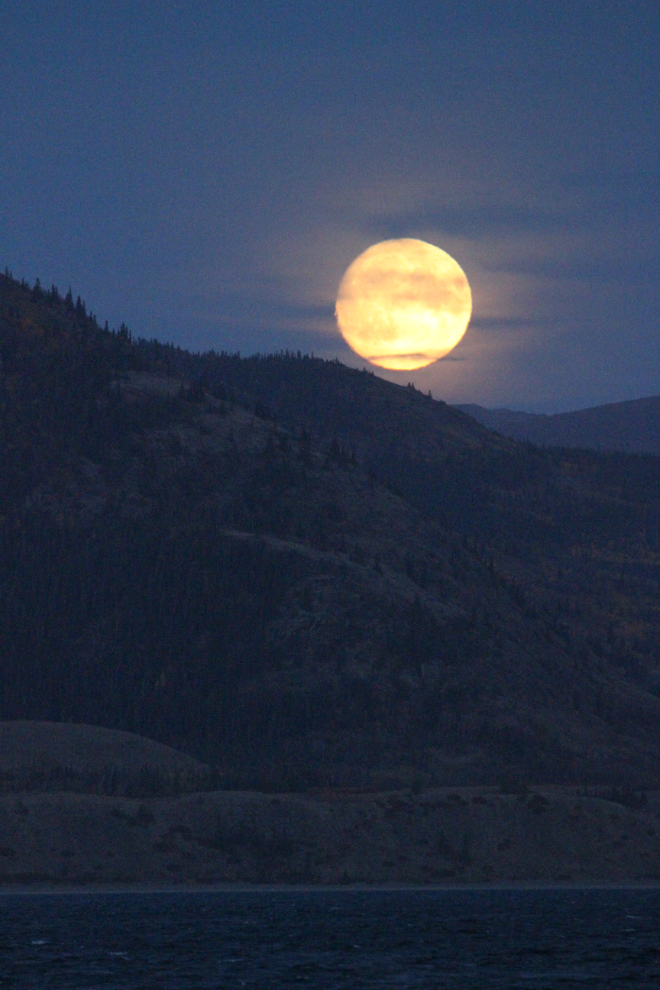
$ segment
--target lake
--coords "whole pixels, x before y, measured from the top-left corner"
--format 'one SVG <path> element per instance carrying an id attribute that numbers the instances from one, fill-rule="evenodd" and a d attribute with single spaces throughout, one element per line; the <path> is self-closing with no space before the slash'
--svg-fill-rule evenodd
<path id="1" fill-rule="evenodd" d="M 36 990 L 78 988 L 124 990 L 198 988 L 388 988 L 531 988 L 612 987 L 643 988 L 660 986 L 660 889 L 308 890 L 204 891 L 200 892 L 7 894 L 0 897 L 0 987 Z"/>

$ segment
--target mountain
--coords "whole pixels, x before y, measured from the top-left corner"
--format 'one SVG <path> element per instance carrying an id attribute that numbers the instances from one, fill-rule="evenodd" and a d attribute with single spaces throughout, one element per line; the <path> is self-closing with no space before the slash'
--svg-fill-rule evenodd
<path id="1" fill-rule="evenodd" d="M 490 409 L 474 404 L 462 404 L 454 407 L 472 417 L 486 427 L 504 436 L 548 446 L 583 448 L 601 451 L 660 454 L 660 395 L 599 406 L 578 411 L 548 415 L 512 411 L 504 408 Z"/>
<path id="2" fill-rule="evenodd" d="M 652 786 L 660 779 L 660 680 L 657 613 L 660 588 L 660 463 L 657 458 L 540 449 L 499 436 L 445 403 L 333 362 L 286 354 L 245 359 L 228 354 L 194 354 L 99 327 L 82 302 L 0 276 L 0 583 L 0 714 L 4 719 L 80 723 L 141 734 L 211 765 L 221 786 L 268 790 L 546 782 Z"/>

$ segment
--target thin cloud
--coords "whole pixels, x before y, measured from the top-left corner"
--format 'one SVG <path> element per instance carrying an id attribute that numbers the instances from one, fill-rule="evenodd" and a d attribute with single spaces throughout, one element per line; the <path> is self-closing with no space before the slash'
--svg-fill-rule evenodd
<path id="1" fill-rule="evenodd" d="M 513 317 L 504 318 L 494 317 L 474 317 L 470 322 L 471 329 L 490 330 L 517 330 L 521 328 L 528 329 L 537 325 L 533 320 Z"/>

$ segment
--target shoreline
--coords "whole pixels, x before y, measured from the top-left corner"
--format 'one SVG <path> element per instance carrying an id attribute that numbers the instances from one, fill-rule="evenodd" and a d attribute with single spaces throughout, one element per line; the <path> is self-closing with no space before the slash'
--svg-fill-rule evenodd
<path id="1" fill-rule="evenodd" d="M 67 884 L 0 885 L 0 897 L 53 895 L 68 896 L 93 895 L 218 894 L 317 893 L 418 893 L 510 891 L 613 890 L 660 890 L 660 880 L 592 881 L 507 881 L 464 883 L 430 884 L 383 883 L 327 884 L 263 884 L 255 883 L 179 884 L 146 882 L 131 884 Z"/>

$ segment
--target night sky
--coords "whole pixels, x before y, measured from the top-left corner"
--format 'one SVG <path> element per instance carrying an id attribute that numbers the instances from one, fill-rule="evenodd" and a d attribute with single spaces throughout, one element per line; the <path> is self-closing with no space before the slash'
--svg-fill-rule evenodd
<path id="1" fill-rule="evenodd" d="M 540 411 L 559 411 L 660 393 L 659 188 L 660 5 L 654 0 L 487 0 L 380 2 L 236 2 L 113 0 L 109 3 L 5 0 L 0 5 L 0 260 L 15 275 L 79 293 L 102 321 L 195 349 L 272 352 L 287 347 L 364 366 L 340 339 L 333 316 L 336 288 L 347 265 L 370 244 L 389 237 L 420 237 L 450 252 L 464 269 L 473 288 L 474 316 L 465 338 L 449 357 L 421 372 L 376 373 L 432 392 L 437 398 Z"/>

